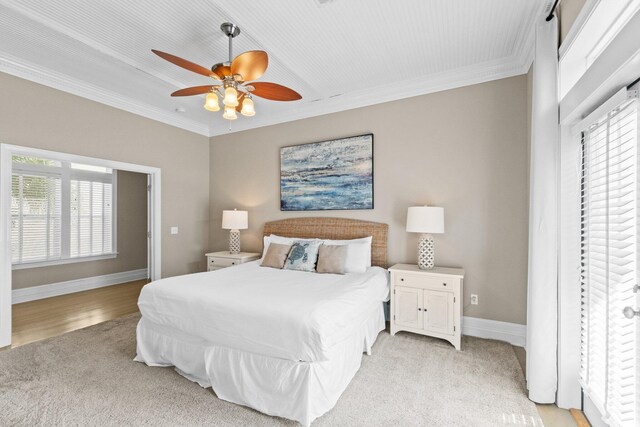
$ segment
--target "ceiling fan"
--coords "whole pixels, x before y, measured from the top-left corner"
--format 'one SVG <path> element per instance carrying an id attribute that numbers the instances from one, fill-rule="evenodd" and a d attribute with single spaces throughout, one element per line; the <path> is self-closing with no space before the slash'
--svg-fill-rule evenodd
<path id="1" fill-rule="evenodd" d="M 216 82 L 212 85 L 189 87 L 175 91 L 170 95 L 175 97 L 207 94 L 204 108 L 210 111 L 220 111 L 218 97 L 222 98 L 224 109 L 223 118 L 230 120 L 237 119 L 236 111 L 245 116 L 255 116 L 255 109 L 252 97 L 255 96 L 274 101 L 292 101 L 302 99 L 301 95 L 289 88 L 275 83 L 252 81 L 261 77 L 267 68 L 268 64 L 268 56 L 266 52 L 258 50 L 248 51 L 243 53 L 232 59 L 232 48 L 233 38 L 240 34 L 240 28 L 229 22 L 222 24 L 220 28 L 229 39 L 229 61 L 215 64 L 210 69 L 173 55 L 153 49 L 152 52 L 164 59 L 182 68 L 212 78 Z"/>

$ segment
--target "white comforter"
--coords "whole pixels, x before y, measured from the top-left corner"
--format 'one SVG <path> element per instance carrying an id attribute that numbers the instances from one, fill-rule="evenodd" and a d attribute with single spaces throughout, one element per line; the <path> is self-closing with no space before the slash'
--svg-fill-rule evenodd
<path id="1" fill-rule="evenodd" d="M 268 356 L 298 361 L 314 361 L 327 360 L 327 355 L 332 346 L 347 338 L 364 323 L 382 301 L 388 300 L 389 288 L 387 272 L 380 267 L 371 267 L 364 273 L 353 273 L 344 275 L 322 274 L 260 267 L 257 261 L 212 272 L 172 277 L 150 283 L 143 287 L 138 304 L 144 318 L 159 326 L 200 338 L 210 343 Z"/>

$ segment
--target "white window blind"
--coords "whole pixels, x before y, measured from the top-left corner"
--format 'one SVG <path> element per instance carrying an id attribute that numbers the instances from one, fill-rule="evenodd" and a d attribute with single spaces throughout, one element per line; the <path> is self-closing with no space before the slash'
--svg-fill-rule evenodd
<path id="1" fill-rule="evenodd" d="M 70 242 L 70 257 L 94 256 L 112 252 L 112 183 L 72 179 L 70 183 L 71 203 Z"/>
<path id="2" fill-rule="evenodd" d="M 636 305 L 636 294 L 632 291 L 637 282 L 638 244 L 638 208 L 640 201 L 638 190 L 638 99 L 631 99 L 611 111 L 583 132 L 582 207 L 582 268 L 581 283 L 582 289 L 581 384 L 585 392 L 612 426 L 640 426 L 640 383 L 638 379 L 639 341 L 638 320 L 624 318 L 623 307 Z"/>
<path id="3" fill-rule="evenodd" d="M 114 223 L 114 171 L 107 168 L 25 156 L 13 156 L 11 212 L 12 216 L 11 243 L 13 264 L 54 263 L 68 260 L 115 254 Z"/>
<path id="4" fill-rule="evenodd" d="M 59 177 L 29 174 L 12 174 L 12 180 L 11 227 L 12 263 L 34 262 L 60 259 L 61 255 L 61 181 Z"/>

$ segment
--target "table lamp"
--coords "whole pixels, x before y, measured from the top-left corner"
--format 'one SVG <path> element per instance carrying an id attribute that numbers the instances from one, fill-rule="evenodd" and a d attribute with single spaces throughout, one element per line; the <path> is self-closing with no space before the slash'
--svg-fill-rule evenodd
<path id="1" fill-rule="evenodd" d="M 434 257 L 435 257 L 433 236 L 429 233 L 444 233 L 444 209 L 441 207 L 420 206 L 418 207 L 408 207 L 406 230 L 408 232 L 421 233 L 418 248 L 418 265 L 420 269 L 432 269 L 434 266 Z"/>
<path id="2" fill-rule="evenodd" d="M 222 223 L 222 228 L 230 230 L 229 237 L 229 252 L 232 254 L 238 254 L 240 251 L 240 232 L 239 230 L 248 228 L 248 211 L 239 211 L 235 209 L 233 210 L 223 210 Z"/>

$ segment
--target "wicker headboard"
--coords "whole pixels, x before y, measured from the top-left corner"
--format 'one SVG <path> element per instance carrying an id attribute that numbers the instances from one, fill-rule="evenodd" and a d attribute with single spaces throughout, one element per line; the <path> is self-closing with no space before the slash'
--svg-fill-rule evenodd
<path id="1" fill-rule="evenodd" d="M 265 223 L 263 233 L 264 237 L 273 234 L 285 237 L 292 237 L 330 239 L 352 239 L 372 236 L 372 265 L 387 268 L 387 244 L 388 224 L 342 218 L 316 217 L 308 218 L 292 218 L 269 222 Z"/>

